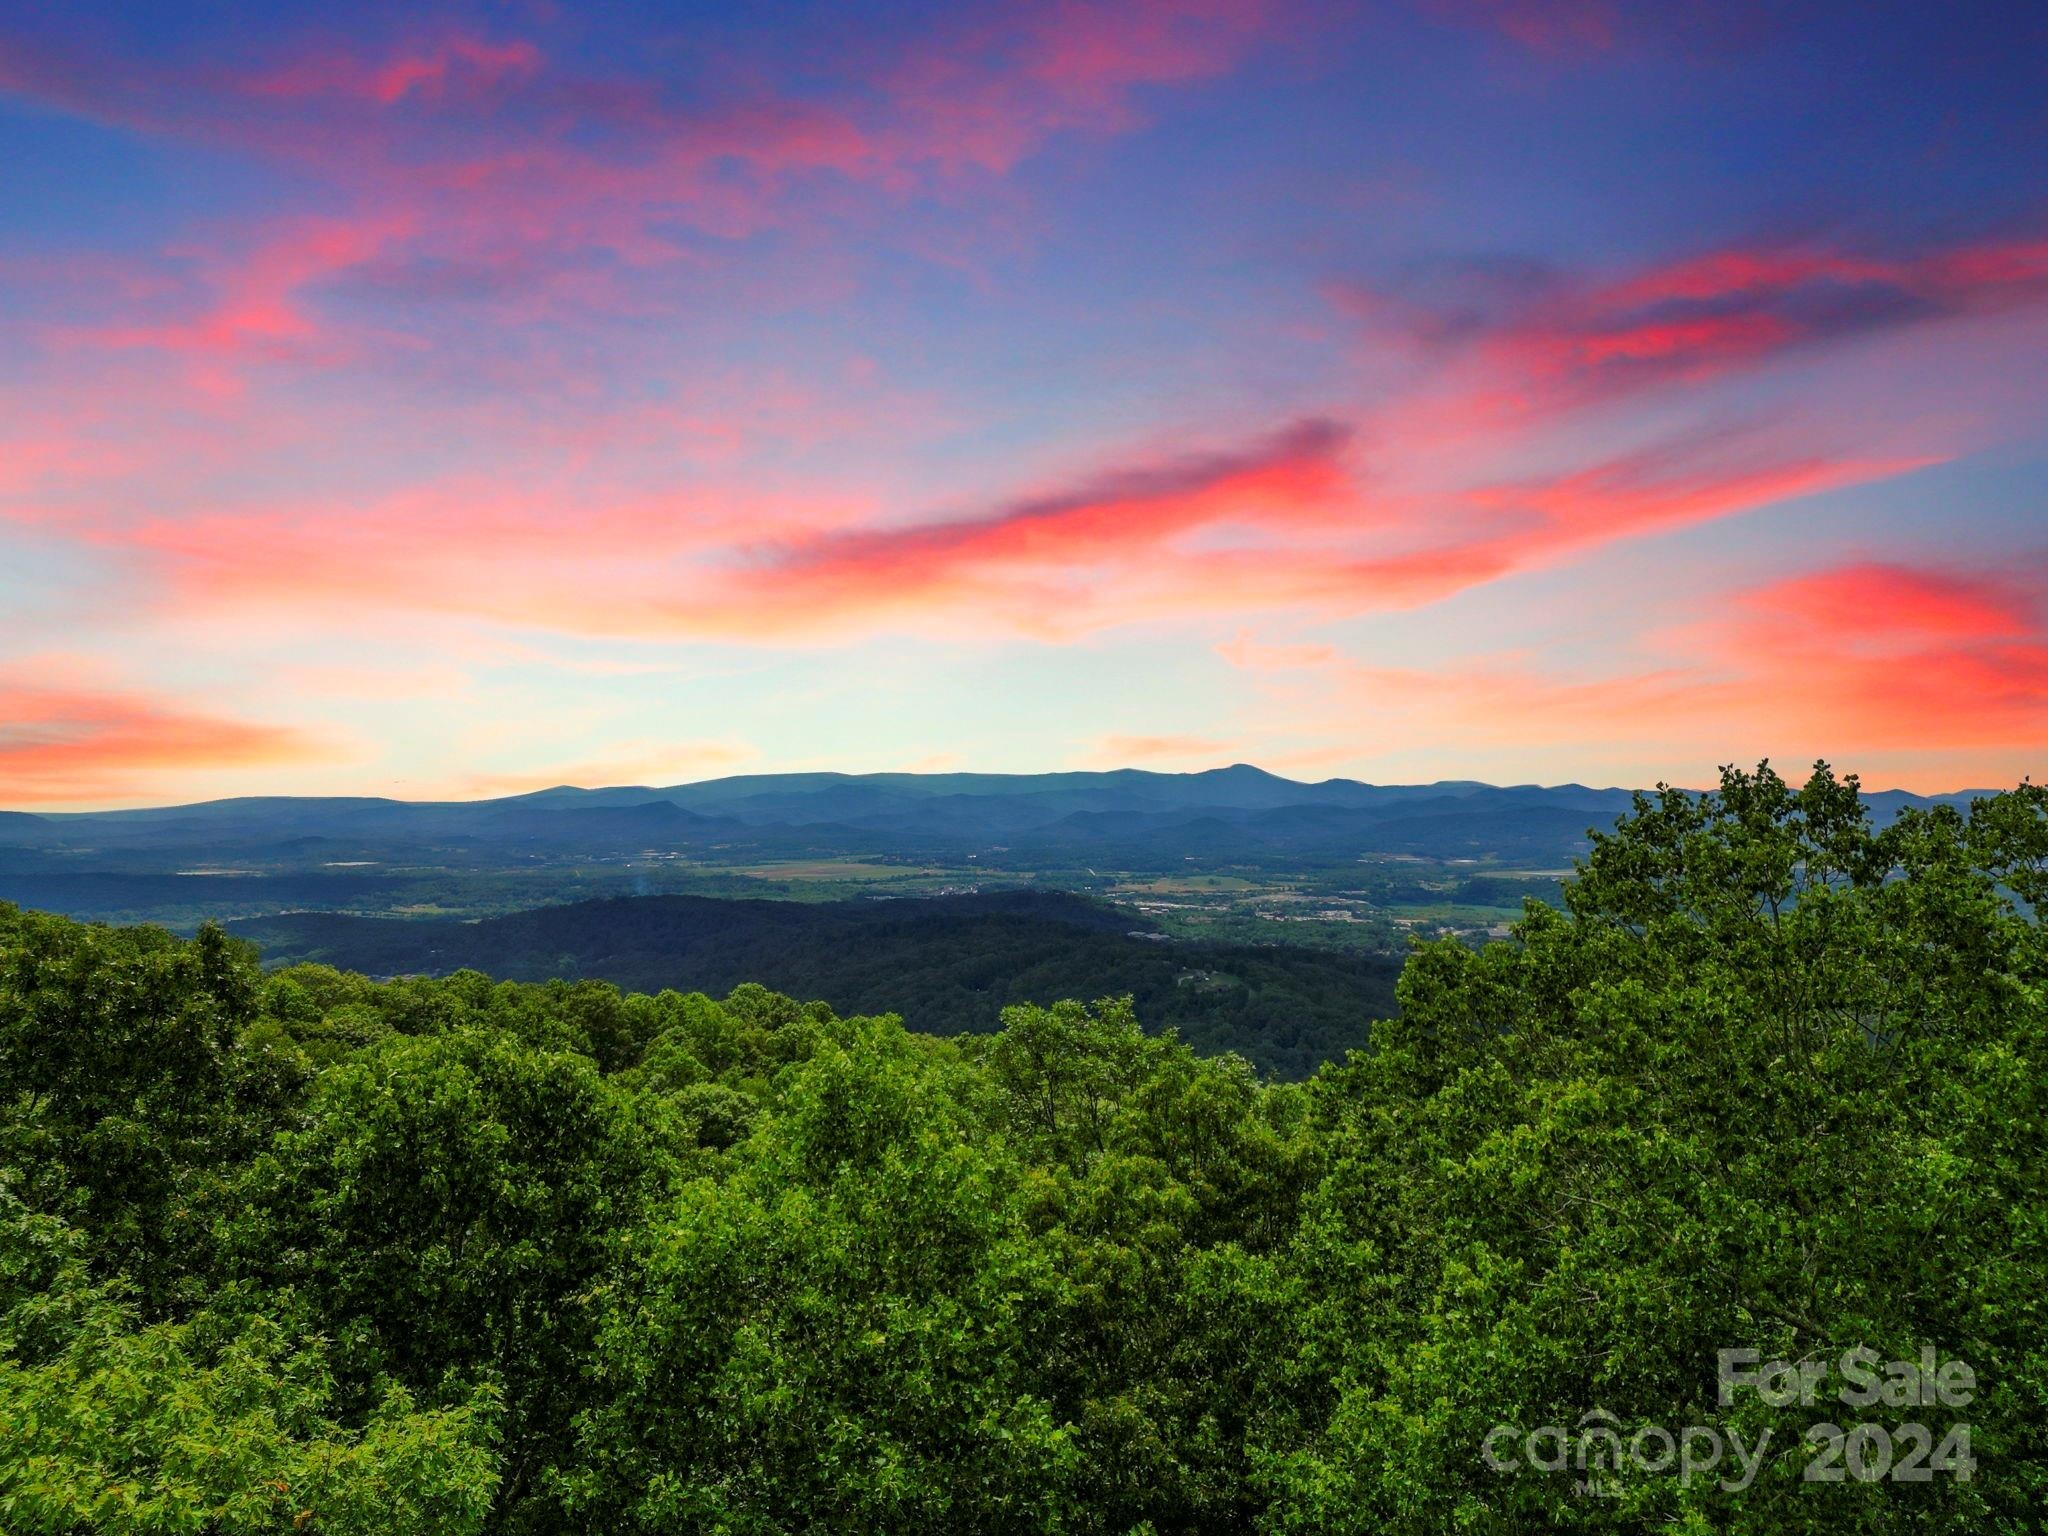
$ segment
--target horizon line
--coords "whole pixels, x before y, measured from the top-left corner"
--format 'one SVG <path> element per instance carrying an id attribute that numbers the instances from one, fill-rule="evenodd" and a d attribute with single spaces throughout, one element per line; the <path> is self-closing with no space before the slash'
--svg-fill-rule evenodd
<path id="1" fill-rule="evenodd" d="M 1582 791 L 1599 794 L 1653 794 L 1665 788 L 1694 794 L 1711 793 L 1716 786 L 1659 783 L 1651 785 L 1591 785 L 1575 780 L 1549 784 L 1532 781 L 1505 783 L 1473 778 L 1447 778 L 1401 782 L 1381 782 L 1338 775 L 1314 780 L 1293 778 L 1252 763 L 1240 761 L 1205 769 L 1163 770 L 1130 765 L 1103 769 L 1057 769 L 1028 772 L 963 769 L 850 771 L 830 769 L 800 769 L 719 775 L 658 785 L 633 783 L 579 785 L 565 782 L 506 794 L 411 799 L 389 794 L 252 794 L 105 806 L 73 810 L 34 810 L 0 806 L 0 815 L 56 820 L 196 809 L 260 802 L 365 801 L 420 808 L 492 805 L 562 794 L 646 793 L 653 796 L 748 780 L 819 778 L 871 780 L 1108 778 L 1125 774 L 1164 779 L 1191 779 L 1244 771 L 1306 790 L 1341 784 L 1371 789 L 1426 789 L 1455 786 L 1489 790 Z M 1931 801 L 1986 797 L 2005 791 L 1983 785 L 1931 791 L 1868 785 L 1857 780 L 1861 796 L 1896 795 Z"/>

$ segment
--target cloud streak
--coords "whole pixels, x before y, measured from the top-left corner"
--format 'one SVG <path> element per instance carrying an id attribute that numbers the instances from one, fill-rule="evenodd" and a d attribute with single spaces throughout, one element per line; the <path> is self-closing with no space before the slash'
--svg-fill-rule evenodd
<path id="1" fill-rule="evenodd" d="M 1339 286 L 1336 298 L 1370 327 L 1400 337 L 1446 381 L 1434 412 L 1450 424 L 1498 425 L 1567 412 L 1681 386 L 1711 383 L 1826 347 L 1945 320 L 2006 312 L 2048 303 L 2048 238 L 1959 243 L 1902 256 L 1871 255 L 1822 245 L 1729 247 L 1686 255 L 1616 276 L 1591 277 L 1502 262 L 1436 278 L 1424 288 Z"/>
<path id="2" fill-rule="evenodd" d="M 438 487 L 369 509 L 317 508 L 287 517 L 263 511 L 159 519 L 105 530 L 108 546 L 150 558 L 165 596 L 193 610 L 239 609 L 287 623 L 291 615 L 375 610 L 456 615 L 565 634 L 805 645 L 863 633 L 1000 630 L 1054 643 L 1121 625 L 1294 608 L 1326 617 L 1415 608 L 1609 546 L 1915 470 L 1925 459 L 1779 459 L 1716 436 L 1536 480 L 1402 499 L 1381 498 L 1351 467 L 1348 429 L 1312 418 L 1242 448 L 1200 450 L 1109 470 L 1076 485 L 969 516 L 879 526 L 870 508 L 699 496 L 579 505 L 537 489 L 510 496 L 495 483 Z M 765 522 L 792 530 L 766 542 L 756 535 Z"/>

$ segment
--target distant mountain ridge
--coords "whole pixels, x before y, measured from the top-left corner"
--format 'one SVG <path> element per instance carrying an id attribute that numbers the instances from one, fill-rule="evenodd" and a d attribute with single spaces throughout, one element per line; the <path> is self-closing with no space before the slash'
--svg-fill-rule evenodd
<path id="1" fill-rule="evenodd" d="M 665 786 L 632 785 L 589 787 L 562 785 L 514 795 L 473 800 L 412 801 L 382 796 L 259 796 L 227 798 L 180 805 L 91 812 L 2 813 L 60 822 L 283 814 L 314 806 L 365 812 L 497 807 L 635 804 L 664 800 L 689 808 L 759 804 L 816 803 L 820 795 L 838 804 L 876 803 L 898 797 L 1094 796 L 1121 803 L 1145 799 L 1163 804 L 1232 805 L 1250 810 L 1316 801 L 1350 803 L 1483 792 L 1597 795 L 1627 794 L 1621 789 L 1594 790 L 1578 784 L 1496 786 L 1468 779 L 1408 785 L 1378 785 L 1342 778 L 1313 781 L 1290 780 L 1247 763 L 1183 774 L 1134 769 L 1027 774 L 890 772 L 855 774 L 828 771 L 735 775 Z"/>
<path id="2" fill-rule="evenodd" d="M 459 852 L 611 855 L 662 850 L 764 858 L 860 855 L 902 859 L 978 860 L 985 869 L 1099 861 L 1158 866 L 1177 860 L 1258 866 L 1384 854 L 1456 859 L 1557 861 L 1584 850 L 1587 828 L 1608 823 L 1628 808 L 1631 791 L 1574 784 L 1494 786 L 1474 781 L 1382 786 L 1338 778 L 1303 783 L 1242 764 L 1196 773 L 1172 774 L 1136 769 L 1038 774 L 746 774 L 671 786 L 557 787 L 522 795 L 474 801 L 407 801 L 378 797 L 256 797 L 112 812 L 0 814 L 0 848 L 104 855 L 149 851 L 334 864 L 431 847 Z M 1974 792 L 1928 797 L 1883 790 L 1866 797 L 1881 820 L 1908 804 L 1964 803 Z"/>

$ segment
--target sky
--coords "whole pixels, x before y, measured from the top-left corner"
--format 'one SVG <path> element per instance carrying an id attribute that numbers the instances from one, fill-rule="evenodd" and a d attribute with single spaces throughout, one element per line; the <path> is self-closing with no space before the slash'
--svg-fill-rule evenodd
<path id="1" fill-rule="evenodd" d="M 2048 774 L 2048 9 L 2038 5 L 1229 0 L 937 4 L 0 3 L 0 807 L 57 810 L 280 792 L 450 798 L 771 771 L 1197 769 L 1246 760 L 1295 778 L 1707 784 L 1721 763 L 1830 761 L 1874 787 L 1994 787 Z"/>

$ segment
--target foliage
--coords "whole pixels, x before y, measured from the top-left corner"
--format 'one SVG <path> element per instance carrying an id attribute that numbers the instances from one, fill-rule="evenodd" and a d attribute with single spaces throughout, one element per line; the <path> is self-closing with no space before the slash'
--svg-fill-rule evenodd
<path id="1" fill-rule="evenodd" d="M 499 1480 L 495 1447 L 496 1394 L 480 1387 L 456 1405 L 422 1410 L 404 1387 L 388 1385 L 351 1427 L 335 1421 L 332 1384 L 319 1341 L 295 1338 L 272 1319 L 199 1313 L 187 1322 L 141 1325 L 118 1284 L 94 1286 L 86 1278 L 76 1235 L 0 1190 L 0 1439 L 0 1522 L 19 1533 L 263 1532 L 305 1530 L 340 1533 L 417 1532 L 424 1536 L 465 1536 L 483 1529 Z"/>
<path id="2" fill-rule="evenodd" d="M 1049 892 L 1009 891 L 916 900 L 860 900 L 823 903 L 654 896 L 554 906 L 473 922 L 362 917 L 328 912 L 295 912 L 235 926 L 274 954 L 329 962 L 376 974 L 445 973 L 461 966 L 531 982 L 577 975 L 653 991 L 673 982 L 721 992 L 750 981 L 830 1002 L 842 1013 L 893 1012 L 914 1029 L 935 1033 L 999 1029 L 1006 1006 L 1130 994 L 1150 1028 L 1174 1027 L 1196 1049 L 1241 1053 L 1265 1071 L 1298 1077 L 1364 1043 L 1366 1022 L 1391 1010 L 1400 961 L 1390 956 L 1303 948 L 1297 941 L 1312 929 L 1339 925 L 1253 923 L 1264 943 L 1163 942 L 1127 910 Z"/>
<path id="3" fill-rule="evenodd" d="M 1788 785 L 1768 769 L 1726 775 L 1718 793 L 1642 796 L 1567 885 L 1562 909 L 1531 903 L 1512 944 L 1419 946 L 1372 1047 L 1295 1084 L 1143 1029 L 1129 999 L 1009 1007 L 998 1031 L 941 1037 L 741 985 L 724 998 L 456 975 L 379 983 L 314 964 L 263 974 L 234 942 L 0 914 L 0 1525 L 9 1530 L 713 1531 L 1382 1532 L 2029 1530 L 2048 1497 L 2048 1202 L 2043 1193 L 2048 796 L 2038 787 L 1872 826 L 1853 778 Z M 1874 1413 L 1972 1427 L 1973 1477 L 1811 1483 L 1812 1428 L 1844 1408 L 1718 1393 L 1717 1351 L 1824 1362 L 1857 1345 L 1906 1360 L 1928 1345 L 1975 1368 L 1975 1401 Z M 1748 1487 L 1618 1462 L 1596 1480 L 1485 1461 L 1494 1426 L 1579 1428 L 1594 1412 L 1622 1438 L 1653 1425 L 1767 1438 Z"/>

